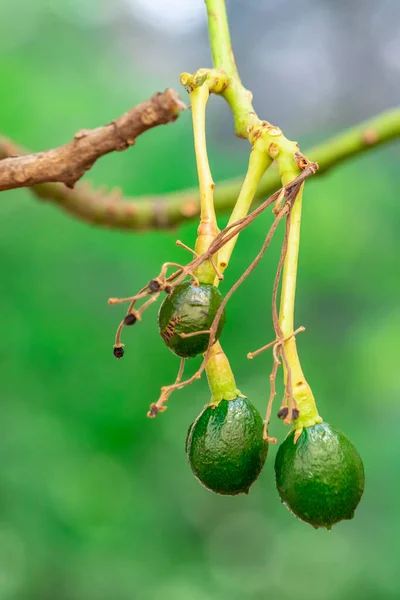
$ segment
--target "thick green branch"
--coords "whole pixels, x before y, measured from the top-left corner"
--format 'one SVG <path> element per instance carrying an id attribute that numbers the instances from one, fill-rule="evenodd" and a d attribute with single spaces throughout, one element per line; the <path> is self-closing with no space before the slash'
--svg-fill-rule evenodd
<path id="1" fill-rule="evenodd" d="M 224 0 L 206 0 L 209 36 L 212 55 L 213 63 L 216 68 L 220 68 L 224 70 L 228 77 L 234 76 L 239 77 L 234 58 L 232 49 L 228 22 Z"/>
<path id="2" fill-rule="evenodd" d="M 165 195 L 161 197 L 122 198 L 119 191 L 107 193 L 102 190 L 92 190 L 88 184 L 78 183 L 72 190 L 61 184 L 49 183 L 28 188 L 38 197 L 49 201 L 78 218 L 96 225 L 114 228 L 138 230 L 170 228 L 199 217 L 200 205 L 198 189 L 190 189 Z M 317 177 L 334 167 L 360 154 L 387 143 L 400 137 L 400 107 L 386 112 L 346 131 L 309 150 L 307 154 L 311 160 L 319 163 L 319 171 L 310 179 L 310 183 Z M 232 209 L 236 201 L 242 185 L 242 180 L 237 179 L 216 184 L 214 199 L 217 213 L 222 214 Z M 280 187 L 280 178 L 277 169 L 270 169 L 260 183 L 254 200 L 259 202 Z M 23 153 L 14 143 L 4 138 L 0 138 L 0 158 Z M 2 197 L 7 198 L 8 192 L 4 192 Z"/>
<path id="3" fill-rule="evenodd" d="M 236 135 L 245 138 L 249 137 L 248 126 L 257 124 L 259 120 L 252 105 L 252 93 L 244 88 L 241 82 L 236 66 L 231 44 L 228 21 L 225 6 L 225 0 L 205 0 L 207 9 L 209 36 L 214 67 L 217 69 L 223 69 L 227 75 L 228 85 L 221 94 L 229 104 L 234 118 Z"/>

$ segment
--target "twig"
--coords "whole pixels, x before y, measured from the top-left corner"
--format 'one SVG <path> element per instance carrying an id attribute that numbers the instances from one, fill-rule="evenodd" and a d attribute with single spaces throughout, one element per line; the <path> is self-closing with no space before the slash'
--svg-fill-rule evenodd
<path id="1" fill-rule="evenodd" d="M 317 172 L 318 165 L 314 163 L 310 163 L 300 175 L 294 180 L 278 190 L 253 211 L 236 222 L 229 225 L 219 233 L 206 251 L 200 255 L 195 254 L 195 258 L 189 263 L 185 265 L 181 265 L 173 262 L 167 262 L 163 264 L 159 275 L 155 278 L 161 285 L 170 284 L 179 285 L 186 277 L 190 276 L 193 280 L 194 284 L 198 283 L 193 271 L 205 261 L 210 259 L 228 242 L 251 223 L 260 214 L 268 207 L 282 197 L 282 193 L 287 194 L 288 200 L 296 196 L 301 185 L 309 176 Z M 109 298 L 108 303 L 112 305 L 127 302 L 131 302 L 129 311 L 133 306 L 136 301 L 151 293 L 147 286 L 139 291 L 135 296 L 123 298 Z M 166 270 L 171 266 L 176 267 L 176 271 L 166 278 Z M 178 240 L 180 247 L 183 244 Z"/>
<path id="2" fill-rule="evenodd" d="M 163 405 L 167 402 L 169 397 L 172 392 L 172 386 L 167 386 L 162 388 L 162 392 L 157 402 L 151 404 L 148 412 L 146 417 L 152 418 L 156 417 L 159 412 L 165 412 L 167 407 Z M 185 358 L 181 358 L 180 365 L 177 376 L 175 382 L 176 386 L 181 380 L 184 370 L 185 362 Z"/>
<path id="3" fill-rule="evenodd" d="M 276 438 L 268 436 L 268 427 L 274 399 L 276 394 L 276 378 L 280 362 L 279 358 L 282 356 L 286 368 L 287 378 L 284 401 L 288 398 L 289 404 L 285 420 L 286 425 L 292 422 L 293 416 L 293 410 L 297 408 L 295 399 L 293 395 L 291 370 L 286 355 L 284 344 L 301 332 L 305 331 L 305 327 L 300 327 L 284 338 L 280 325 L 277 307 L 277 295 L 283 267 L 287 252 L 289 234 L 290 230 L 291 209 L 287 216 L 285 234 L 279 261 L 273 287 L 272 300 L 272 316 L 276 339 L 256 351 L 248 353 L 247 358 L 251 359 L 273 346 L 273 365 L 271 373 L 269 377 L 270 381 L 270 392 L 264 424 L 263 436 L 265 440 L 271 443 L 276 443 Z M 278 196 L 275 207 L 273 211 L 276 215 L 276 210 L 281 204 L 282 197 Z"/>
<path id="4" fill-rule="evenodd" d="M 264 439 L 272 441 L 276 443 L 276 439 L 268 437 L 268 428 L 270 417 L 272 411 L 273 401 L 276 394 L 276 388 L 275 384 L 277 372 L 280 364 L 279 357 L 281 354 L 287 366 L 287 360 L 284 351 L 283 341 L 284 337 L 280 326 L 277 308 L 277 299 L 279 284 L 282 272 L 283 266 L 286 256 L 288 244 L 288 237 L 290 229 L 290 211 L 287 216 L 286 223 L 285 234 L 273 287 L 272 300 L 272 317 L 275 334 L 277 341 L 273 348 L 273 367 L 270 376 L 270 394 L 266 412 L 263 435 Z M 289 367 L 288 372 L 288 381 L 291 380 L 291 373 Z M 281 202 L 281 198 L 278 196 L 277 204 Z"/>
<path id="5" fill-rule="evenodd" d="M 162 229 L 175 227 L 181 223 L 194 220 L 198 217 L 200 208 L 198 189 L 189 189 L 160 196 L 128 197 L 123 198 L 121 190 L 106 191 L 102 189 L 92 189 L 89 184 L 78 182 L 73 191 L 62 184 L 52 183 L 39 184 L 29 189 L 39 199 L 50 201 L 76 218 L 97 226 L 140 231 L 151 229 Z M 307 151 L 306 155 L 319 164 L 318 176 L 358 155 L 395 140 L 400 137 L 400 107 L 381 114 L 346 131 Z M 217 183 L 214 193 L 215 208 L 218 215 L 231 210 L 236 201 L 242 185 L 242 180 L 235 179 Z M 278 170 L 271 168 L 262 180 L 256 192 L 254 202 L 258 203 L 281 186 Z M 24 154 L 25 150 L 4 137 L 0 137 L 0 158 Z"/>
<path id="6" fill-rule="evenodd" d="M 268 436 L 268 428 L 271 415 L 272 411 L 273 401 L 275 397 L 276 393 L 276 377 L 278 369 L 280 365 L 279 356 L 279 347 L 276 343 L 273 348 L 273 367 L 271 373 L 269 377 L 270 383 L 270 393 L 266 411 L 266 413 L 263 430 L 263 439 L 271 443 L 277 443 L 277 438 Z"/>
<path id="7" fill-rule="evenodd" d="M 148 100 L 137 106 L 107 125 L 90 130 L 82 129 L 75 134 L 73 140 L 66 144 L 57 148 L 34 154 L 4 158 L 0 163 L 0 191 L 8 190 L 48 182 L 56 182 L 63 183 L 70 188 L 88 171 L 99 158 L 113 151 L 122 151 L 133 145 L 137 137 L 153 127 L 175 121 L 179 113 L 187 107 L 179 98 L 176 92 L 168 88 L 165 92 L 156 94 Z M 3 145 L 8 143 L 3 141 Z"/>
<path id="8" fill-rule="evenodd" d="M 305 326 L 301 326 L 298 328 L 289 336 L 280 340 L 276 339 L 255 351 L 247 353 L 247 357 L 248 359 L 252 359 L 254 358 L 265 351 L 275 346 L 285 342 L 289 340 L 292 337 L 297 335 L 297 334 L 305 331 Z"/>
<path id="9" fill-rule="evenodd" d="M 216 334 L 221 317 L 227 303 L 233 294 L 257 266 L 266 251 L 281 220 L 289 213 L 304 180 L 316 171 L 318 165 L 310 164 L 297 178 L 271 196 L 259 207 L 247 216 L 228 226 L 217 236 L 206 252 L 198 256 L 185 267 L 174 263 L 164 263 L 160 273 L 156 280 L 162 288 L 168 281 L 172 288 L 172 282 L 176 285 L 188 276 L 193 276 L 193 270 L 205 261 L 210 259 L 219 249 L 240 231 L 249 225 L 258 215 L 275 201 L 282 197 L 282 189 L 287 194 L 285 203 L 275 218 L 260 251 L 245 271 L 228 292 L 219 307 L 210 328 L 208 346 L 199 369 L 188 379 L 182 382 L 180 370 L 174 384 L 162 387 L 160 396 L 157 402 L 151 404 L 148 414 L 151 418 L 155 417 L 158 413 L 166 410 L 165 404 L 173 391 L 180 389 L 189 385 L 199 378 L 205 369 L 211 353 L 213 345 L 216 340 Z M 120 299 L 113 298 L 109 300 L 110 305 L 126 301 L 130 302 L 128 314 L 133 311 L 133 307 L 136 301 L 152 293 L 148 286 L 138 292 L 136 296 Z M 120 336 L 125 321 L 121 321 L 117 331 L 114 349 L 123 347 Z M 154 298 L 150 298 L 134 313 L 138 318 Z M 165 279 L 166 271 L 166 265 L 179 267 L 177 271 Z M 152 296 L 158 297 L 159 291 Z M 192 335 L 197 335 L 203 332 L 196 332 Z"/>
<path id="10" fill-rule="evenodd" d="M 200 378 L 206 366 L 210 356 L 211 350 L 216 338 L 216 334 L 221 316 L 228 301 L 235 292 L 256 267 L 265 253 L 280 222 L 290 211 L 292 205 L 297 195 L 300 185 L 291 189 L 289 196 L 285 204 L 274 220 L 261 249 L 253 261 L 227 293 L 217 311 L 210 329 L 209 343 L 201 364 L 198 370 L 188 379 L 162 388 L 161 394 L 160 398 L 156 404 L 157 406 L 160 402 L 165 410 L 163 397 L 167 394 L 169 395 L 174 391 L 190 385 L 196 380 Z M 240 221 L 245 221 L 259 209 L 255 211 Z M 236 236 L 236 228 L 232 234 Z M 152 407 L 156 406 L 153 403 Z"/>

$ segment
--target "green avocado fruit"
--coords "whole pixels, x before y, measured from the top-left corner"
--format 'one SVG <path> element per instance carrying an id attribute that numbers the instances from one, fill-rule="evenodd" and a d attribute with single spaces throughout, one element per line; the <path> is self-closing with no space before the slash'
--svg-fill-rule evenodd
<path id="1" fill-rule="evenodd" d="M 158 316 L 159 331 L 169 349 L 177 355 L 184 358 L 191 358 L 204 353 L 207 349 L 210 334 L 202 334 L 186 338 L 179 337 L 182 332 L 186 334 L 210 329 L 217 311 L 223 300 L 221 293 L 214 285 L 201 283 L 197 286 L 192 285 L 192 281 L 186 281 L 174 288 L 161 305 Z M 216 334 L 216 341 L 220 336 L 225 323 L 225 309 L 221 316 Z"/>
<path id="2" fill-rule="evenodd" d="M 276 485 L 282 501 L 298 518 L 317 528 L 325 527 L 330 530 L 333 525 L 343 520 L 352 519 L 356 508 L 363 494 L 365 478 L 362 460 L 356 449 L 344 434 L 324 422 L 304 429 L 294 444 L 294 432 L 290 433 L 279 448 L 275 462 Z"/>
<path id="3" fill-rule="evenodd" d="M 263 421 L 258 411 L 253 404 L 243 397 L 238 397 L 233 400 L 222 400 L 215 407 L 211 405 L 205 407 L 189 429 L 186 442 L 186 451 L 190 466 L 197 479 L 208 489 L 222 495 L 236 495 L 242 493 L 247 493 L 260 474 L 267 456 L 268 444 L 263 438 Z"/>

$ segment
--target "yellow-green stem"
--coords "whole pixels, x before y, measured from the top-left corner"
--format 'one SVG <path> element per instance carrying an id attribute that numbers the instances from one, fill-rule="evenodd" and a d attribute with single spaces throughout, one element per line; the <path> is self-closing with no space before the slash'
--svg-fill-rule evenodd
<path id="1" fill-rule="evenodd" d="M 287 252 L 283 269 L 279 321 L 283 336 L 288 337 L 294 332 L 294 316 L 296 287 L 300 234 L 303 186 L 302 186 L 292 208 L 290 219 L 290 229 L 288 239 Z M 294 423 L 294 427 L 299 434 L 304 427 L 311 426 L 321 421 L 312 391 L 305 378 L 303 373 L 297 351 L 296 341 L 293 336 L 283 345 L 291 375 L 292 391 L 300 413 L 298 418 Z M 282 184 L 286 185 L 298 175 L 297 170 L 281 172 Z M 284 363 L 284 374 L 285 386 L 287 385 L 288 373 Z"/>
<path id="2" fill-rule="evenodd" d="M 228 23 L 224 0 L 205 0 L 207 8 L 210 43 L 213 57 L 214 68 L 226 71 L 227 83 L 221 94 L 227 101 L 232 111 L 235 122 L 235 131 L 238 136 L 247 138 L 255 149 L 257 143 L 259 149 L 277 161 L 283 186 L 293 180 L 300 173 L 297 161 L 301 157 L 297 144 L 287 139 L 278 128 L 272 126 L 266 121 L 260 121 L 252 107 L 252 95 L 241 83 L 236 67 L 231 46 Z M 282 281 L 281 313 L 280 318 L 281 327 L 285 336 L 293 334 L 293 318 L 300 229 L 301 207 L 301 191 L 293 208 L 292 219 L 293 223 L 289 234 L 288 249 Z M 298 431 L 304 427 L 312 425 L 320 420 L 311 390 L 304 378 L 297 353 L 295 340 L 293 338 L 284 345 L 293 383 L 293 392 L 301 414 L 295 425 Z M 236 213 L 233 219 L 240 218 L 255 193 L 252 188 L 254 184 L 249 177 L 245 183 L 235 209 Z M 225 269 L 235 242 L 222 253 L 218 261 L 220 270 Z M 287 383 L 287 372 L 284 377 Z"/>
<path id="3" fill-rule="evenodd" d="M 284 338 L 288 337 L 294 332 L 294 314 L 298 259 L 300 235 L 300 229 L 302 206 L 302 199 L 303 185 L 292 208 L 290 219 L 290 230 L 287 251 L 282 278 L 280 309 L 279 319 L 282 332 Z M 304 378 L 297 353 L 295 338 L 291 338 L 284 345 L 285 350 L 291 370 L 294 383 L 305 379 Z M 282 184 L 284 185 L 290 181 L 288 181 Z M 287 375 L 285 371 L 285 380 Z"/>
<path id="4" fill-rule="evenodd" d="M 224 0 L 205 0 L 207 11 L 209 36 L 212 55 L 213 63 L 216 68 L 220 68 L 224 70 L 228 76 L 234 76 L 239 77 L 234 58 L 231 42 L 227 14 Z"/>
<path id="5" fill-rule="evenodd" d="M 228 360 L 219 342 L 216 342 L 212 347 L 206 367 L 206 372 L 210 390 L 212 395 L 210 404 L 218 404 L 222 399 L 231 400 L 244 395 L 237 389 L 234 376 Z"/>
<path id="6" fill-rule="evenodd" d="M 201 85 L 193 89 L 190 94 L 192 113 L 195 151 L 199 182 L 200 202 L 200 221 L 195 249 L 198 254 L 204 253 L 217 235 L 218 231 L 214 207 L 213 196 L 214 184 L 208 161 L 206 142 L 205 115 L 207 102 L 209 97 L 209 89 L 206 81 Z M 206 261 L 197 269 L 196 274 L 200 281 L 204 283 L 213 283 L 215 275 L 215 273 L 209 261 Z"/>
<path id="7" fill-rule="evenodd" d="M 272 158 L 268 156 L 264 149 L 259 149 L 256 144 L 250 154 L 248 170 L 235 206 L 231 214 L 228 224 L 229 225 L 246 216 L 256 193 L 260 180 L 267 169 L 272 163 Z M 218 268 L 221 273 L 227 268 L 229 261 L 237 240 L 237 235 L 221 248 L 218 254 Z"/>
<path id="8" fill-rule="evenodd" d="M 193 88 L 190 95 L 191 100 L 195 151 L 199 182 L 201 210 L 200 215 L 200 222 L 195 250 L 199 254 L 204 253 L 217 235 L 218 231 L 214 207 L 213 196 L 214 184 L 208 161 L 206 143 L 205 118 L 206 106 L 209 96 L 208 82 L 205 80 L 199 85 Z M 206 372 L 211 394 L 211 404 L 216 405 L 222 400 L 232 400 L 243 394 L 236 388 L 236 383 L 228 360 L 218 341 L 212 347 L 206 367 Z M 214 283 L 215 272 L 210 262 L 206 260 L 195 272 L 201 283 Z"/>

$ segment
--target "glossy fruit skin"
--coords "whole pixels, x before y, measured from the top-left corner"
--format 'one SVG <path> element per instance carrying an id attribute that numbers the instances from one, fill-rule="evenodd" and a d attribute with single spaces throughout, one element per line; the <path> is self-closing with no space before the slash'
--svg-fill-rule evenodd
<path id="1" fill-rule="evenodd" d="M 303 430 L 296 444 L 294 444 L 294 431 L 287 437 L 280 447 L 276 456 L 275 467 L 276 483 L 278 491 L 283 502 L 298 518 L 312 525 L 316 528 L 325 527 L 329 529 L 340 521 L 353 518 L 355 510 L 363 494 L 365 478 L 363 463 L 356 449 L 344 434 L 324 422 Z"/>
<path id="2" fill-rule="evenodd" d="M 191 358 L 203 353 L 207 350 L 210 335 L 202 334 L 187 338 L 181 338 L 179 333 L 190 333 L 210 329 L 217 311 L 223 299 L 219 290 L 214 285 L 201 283 L 195 287 L 189 280 L 176 287 L 170 295 L 165 299 L 160 308 L 158 316 L 158 321 L 160 333 L 169 349 L 180 357 Z M 216 340 L 220 337 L 225 321 L 225 309 L 221 316 L 216 334 Z"/>
<path id="3" fill-rule="evenodd" d="M 233 400 L 223 400 L 215 407 L 207 406 L 200 414 L 189 429 L 186 442 L 186 453 L 193 472 L 200 483 L 210 490 L 223 495 L 235 495 L 248 492 L 251 486 L 259 476 L 266 460 L 268 448 L 268 443 L 263 440 L 263 421 L 258 411 L 253 404 L 243 397 L 238 397 Z"/>

